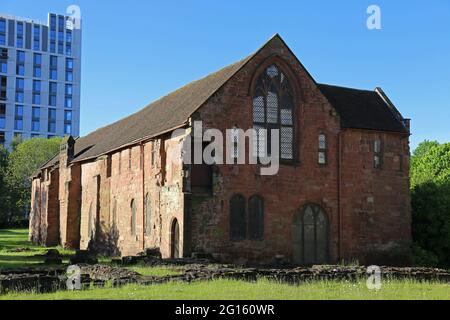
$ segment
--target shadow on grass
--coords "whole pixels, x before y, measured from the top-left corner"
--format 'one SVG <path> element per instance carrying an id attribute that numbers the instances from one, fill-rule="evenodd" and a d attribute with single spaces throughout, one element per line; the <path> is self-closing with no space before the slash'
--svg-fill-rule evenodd
<path id="1" fill-rule="evenodd" d="M 45 253 L 50 249 L 57 249 L 60 253 L 64 263 L 68 263 L 70 258 L 74 253 L 73 251 L 58 247 L 44 247 L 35 245 L 28 241 L 28 230 L 24 229 L 11 229 L 7 230 L 0 230 L 0 269 L 7 269 L 25 267 L 32 267 L 38 265 L 43 265 L 45 258 Z"/>
<path id="2" fill-rule="evenodd" d="M 25 267 L 34 266 L 39 264 L 43 264 L 44 260 L 40 257 L 28 256 L 3 255 L 2 255 L 0 255 L 0 269 L 7 269 Z"/>
<path id="3" fill-rule="evenodd" d="M 28 232 L 28 230 L 24 229 L 0 229 L 0 235 L 7 234 L 22 235 Z"/>
<path id="4" fill-rule="evenodd" d="M 33 248 L 34 246 L 27 241 L 20 240 L 16 239 L 9 239 L 1 238 L 0 241 L 0 248 L 9 249 L 22 247 L 25 248 Z"/>
<path id="5" fill-rule="evenodd" d="M 0 230 L 0 248 L 4 250 L 4 249 L 25 248 L 31 248 L 36 247 L 28 241 L 28 230 L 24 229 L 19 229 L 13 230 L 9 229 L 7 230 Z"/>

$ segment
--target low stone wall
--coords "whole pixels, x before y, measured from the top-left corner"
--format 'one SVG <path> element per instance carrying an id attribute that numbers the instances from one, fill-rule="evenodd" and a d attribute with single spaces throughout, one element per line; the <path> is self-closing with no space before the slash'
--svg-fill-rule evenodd
<path id="1" fill-rule="evenodd" d="M 185 274 L 194 279 L 208 280 L 212 279 L 223 278 L 250 281 L 255 281 L 263 278 L 279 282 L 283 282 L 293 284 L 299 284 L 303 282 L 310 281 L 329 280 L 327 281 L 339 280 L 356 281 L 362 279 L 367 279 L 369 275 L 365 267 L 317 266 L 319 267 L 305 268 L 281 269 L 238 269 L 228 266 L 215 268 L 202 267 L 190 268 L 185 270 Z M 437 269 L 423 268 L 403 268 L 381 267 L 381 276 L 385 279 L 410 279 L 418 281 L 434 281 L 450 283 L 450 271 Z"/>
<path id="2" fill-rule="evenodd" d="M 4 294 L 11 291 L 22 292 L 31 292 L 44 293 L 57 291 L 65 288 L 65 281 L 66 281 L 62 275 L 65 273 L 65 268 L 61 267 L 42 267 L 38 268 L 22 268 L 11 270 L 0 270 L 0 294 Z"/>
<path id="3" fill-rule="evenodd" d="M 108 282 L 113 286 L 122 286 L 128 284 L 153 285 L 174 281 L 186 282 L 201 281 L 207 281 L 217 279 L 231 279 L 249 281 L 256 281 L 263 278 L 274 281 L 292 284 L 300 284 L 304 282 L 324 280 L 332 281 L 337 280 L 356 281 L 362 279 L 367 279 L 368 275 L 365 267 L 317 266 L 310 268 L 285 268 L 275 269 L 241 268 L 231 265 L 205 264 L 192 261 L 188 265 L 185 260 L 162 260 L 152 259 L 148 261 L 150 266 L 176 266 L 184 271 L 181 275 L 161 276 L 143 276 L 126 268 L 103 265 L 84 265 L 80 264 L 82 288 L 87 288 L 92 285 L 102 287 Z M 5 294 L 9 292 L 28 292 L 45 293 L 66 290 L 66 266 L 50 267 L 28 268 L 0 271 L 0 294 Z M 381 267 L 381 273 L 382 279 L 407 279 L 419 281 L 432 281 L 450 283 L 450 270 L 426 268 L 403 268 Z"/>

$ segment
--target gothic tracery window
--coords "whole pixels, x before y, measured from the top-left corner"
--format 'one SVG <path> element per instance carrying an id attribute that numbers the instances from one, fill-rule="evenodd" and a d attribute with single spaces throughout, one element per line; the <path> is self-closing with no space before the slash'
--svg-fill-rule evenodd
<path id="1" fill-rule="evenodd" d="M 253 126 L 256 132 L 254 140 L 254 156 L 264 157 L 272 154 L 271 130 L 275 129 L 279 129 L 280 160 L 294 160 L 294 101 L 292 88 L 288 79 L 275 63 L 266 69 L 258 78 L 254 92 L 253 101 Z M 260 134 L 262 129 L 267 130 L 267 136 Z"/>

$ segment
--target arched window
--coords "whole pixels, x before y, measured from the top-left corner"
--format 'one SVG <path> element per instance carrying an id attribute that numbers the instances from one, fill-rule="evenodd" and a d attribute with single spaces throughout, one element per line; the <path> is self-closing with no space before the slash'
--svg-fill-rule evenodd
<path id="1" fill-rule="evenodd" d="M 239 130 L 235 125 L 232 130 L 231 136 L 232 140 L 232 159 L 238 159 L 239 157 Z"/>
<path id="2" fill-rule="evenodd" d="M 259 196 L 252 196 L 249 201 L 249 236 L 250 240 L 264 240 L 264 205 L 263 198 Z"/>
<path id="3" fill-rule="evenodd" d="M 294 217 L 293 226 L 293 237 L 294 241 L 293 250 L 293 262 L 296 264 L 323 264 L 328 262 L 328 257 L 329 227 L 327 214 L 319 205 L 313 204 L 305 205 Z"/>
<path id="4" fill-rule="evenodd" d="M 145 231 L 146 235 L 151 235 L 152 228 L 151 217 L 151 199 L 149 194 L 147 192 L 145 199 Z"/>
<path id="5" fill-rule="evenodd" d="M 245 198 L 241 195 L 234 195 L 230 201 L 230 239 L 233 241 L 237 241 L 244 240 L 246 237 L 247 222 L 246 219 L 246 208 Z"/>
<path id="6" fill-rule="evenodd" d="M 134 236 L 136 236 L 136 218 L 137 210 L 136 205 L 134 199 L 133 199 L 131 203 L 131 234 Z"/>
<path id="7" fill-rule="evenodd" d="M 279 143 L 280 149 L 280 160 L 294 160 L 294 104 L 293 91 L 288 79 L 281 71 L 277 65 L 273 64 L 266 69 L 259 77 L 254 90 L 253 103 L 253 124 L 257 134 L 254 141 L 254 152 L 255 156 L 263 157 L 271 154 L 272 150 L 271 139 L 271 130 L 275 129 L 279 130 L 280 139 Z M 259 134 L 261 129 L 267 130 L 267 142 L 264 135 Z"/>

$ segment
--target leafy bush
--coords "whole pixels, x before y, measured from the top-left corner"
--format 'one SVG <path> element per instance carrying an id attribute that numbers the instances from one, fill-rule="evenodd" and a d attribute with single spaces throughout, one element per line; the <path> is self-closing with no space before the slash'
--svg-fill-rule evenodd
<path id="1" fill-rule="evenodd" d="M 0 228 L 6 223 L 6 219 L 7 215 L 6 214 L 9 210 L 9 200 L 8 187 L 6 181 L 7 170 L 8 162 L 8 151 L 0 144 Z"/>
<path id="2" fill-rule="evenodd" d="M 433 264 L 446 267 L 450 266 L 450 143 L 444 144 L 438 144 L 427 141 L 420 145 L 413 155 L 411 163 L 412 213 L 412 223 L 413 237 L 416 244 L 415 251 L 415 258 L 423 263 L 429 264 Z"/>
<path id="3" fill-rule="evenodd" d="M 413 263 L 415 266 L 428 267 L 435 267 L 439 265 L 439 258 L 433 253 L 422 248 L 416 244 L 413 244 L 412 249 L 412 253 Z"/>
<path id="4" fill-rule="evenodd" d="M 23 142 L 15 140 L 11 146 L 13 150 L 9 154 L 7 150 L 0 146 L 0 226 L 5 227 L 24 226 L 28 223 L 25 220 L 25 213 L 29 213 L 31 198 L 31 177 L 34 172 L 58 152 L 61 140 L 62 139 L 57 137 L 50 139 L 39 138 L 27 140 Z"/>

